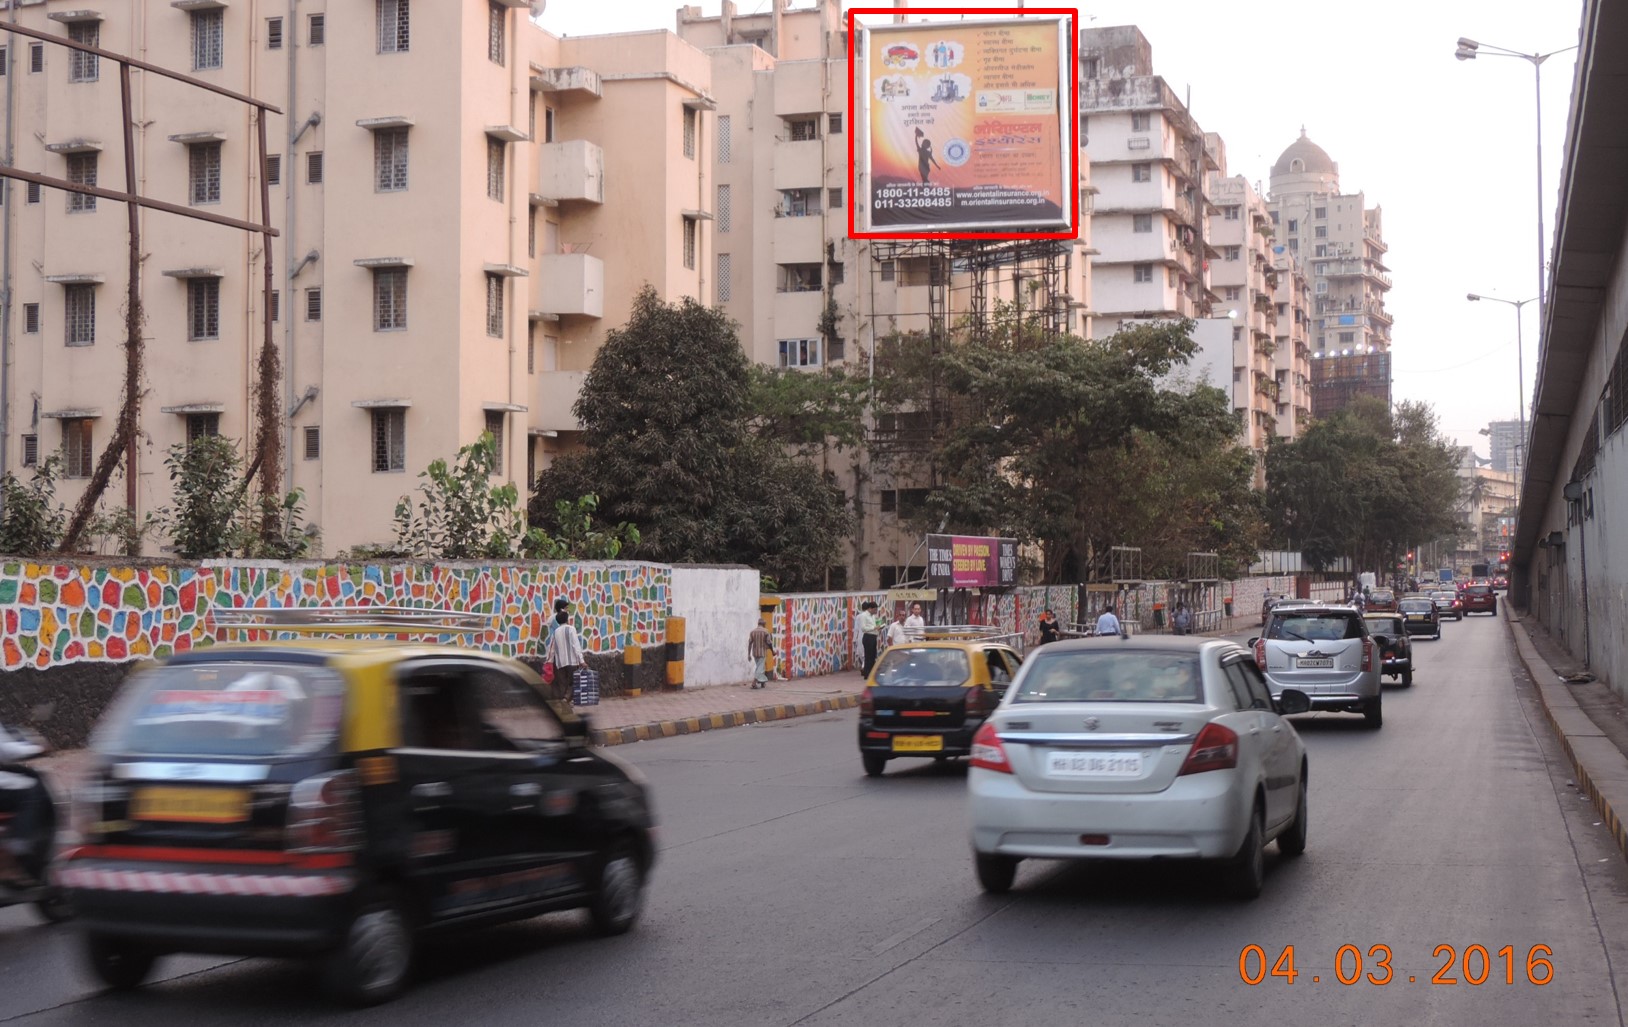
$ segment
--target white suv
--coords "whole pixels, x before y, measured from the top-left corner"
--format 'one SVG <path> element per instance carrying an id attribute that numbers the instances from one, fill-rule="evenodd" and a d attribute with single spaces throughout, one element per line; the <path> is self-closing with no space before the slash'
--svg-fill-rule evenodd
<path id="1" fill-rule="evenodd" d="M 1377 729 L 1382 725 L 1382 648 L 1391 640 L 1386 636 L 1371 636 L 1362 614 L 1353 605 L 1294 603 L 1275 606 L 1269 613 L 1263 635 L 1250 641 L 1257 665 L 1265 675 L 1275 700 L 1286 688 L 1302 691 L 1309 697 L 1313 710 L 1340 711 L 1363 714 L 1368 728 Z"/>

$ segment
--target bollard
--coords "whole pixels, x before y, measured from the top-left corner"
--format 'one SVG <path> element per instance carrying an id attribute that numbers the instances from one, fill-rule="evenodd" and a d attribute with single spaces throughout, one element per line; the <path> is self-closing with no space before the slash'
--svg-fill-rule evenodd
<path id="1" fill-rule="evenodd" d="M 623 659 L 624 667 L 629 668 L 627 672 L 627 678 L 630 683 L 626 689 L 625 694 L 630 697 L 639 697 L 642 693 L 642 688 L 632 684 L 634 671 L 632 669 L 642 665 L 642 649 L 635 645 L 624 648 Z"/>
<path id="2" fill-rule="evenodd" d="M 666 684 L 669 689 L 680 689 L 684 687 L 684 662 L 685 618 L 679 617 L 669 617 L 666 622 Z"/>

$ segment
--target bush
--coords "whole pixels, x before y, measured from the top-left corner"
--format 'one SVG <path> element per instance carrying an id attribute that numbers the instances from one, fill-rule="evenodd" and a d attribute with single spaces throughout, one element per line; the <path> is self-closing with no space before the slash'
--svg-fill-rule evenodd
<path id="1" fill-rule="evenodd" d="M 33 472 L 32 479 L 25 484 L 9 471 L 0 480 L 0 552 L 10 555 L 41 555 L 54 550 L 60 542 L 66 523 L 66 511 L 55 501 L 55 484 L 61 458 L 53 454 L 45 459 Z"/>

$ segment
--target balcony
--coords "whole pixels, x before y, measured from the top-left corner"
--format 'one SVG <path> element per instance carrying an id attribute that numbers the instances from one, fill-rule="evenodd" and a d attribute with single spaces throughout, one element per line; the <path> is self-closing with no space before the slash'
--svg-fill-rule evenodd
<path id="1" fill-rule="evenodd" d="M 530 428 L 548 431 L 580 431 L 582 426 L 571 411 L 586 375 L 586 371 L 543 371 L 536 374 L 529 416 Z"/>
<path id="2" fill-rule="evenodd" d="M 818 138 L 793 140 L 788 136 L 781 136 L 776 139 L 773 151 L 773 187 L 777 190 L 787 190 L 823 187 L 825 179 L 822 143 Z"/>
<path id="3" fill-rule="evenodd" d="M 561 97 L 598 99 L 602 97 L 602 82 L 599 74 L 588 68 L 580 66 L 544 68 L 533 64 L 531 86 L 534 91 Z"/>
<path id="4" fill-rule="evenodd" d="M 604 155 L 600 146 L 585 140 L 540 144 L 539 151 L 537 192 L 544 198 L 560 203 L 581 203 L 604 204 Z"/>
<path id="5" fill-rule="evenodd" d="M 533 277 L 533 308 L 546 314 L 602 318 L 604 303 L 604 263 L 599 258 L 583 253 L 544 254 L 537 259 L 537 272 Z"/>
<path id="6" fill-rule="evenodd" d="M 771 243 L 774 262 L 781 265 L 802 264 L 818 264 L 824 259 L 824 219 L 819 216 L 788 217 L 776 217 L 771 227 Z"/>

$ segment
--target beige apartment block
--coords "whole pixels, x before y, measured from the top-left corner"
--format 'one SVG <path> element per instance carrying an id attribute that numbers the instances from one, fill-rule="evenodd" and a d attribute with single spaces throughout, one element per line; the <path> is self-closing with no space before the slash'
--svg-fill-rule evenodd
<path id="1" fill-rule="evenodd" d="M 1311 421 L 1311 360 L 1310 336 L 1314 307 L 1310 283 L 1304 265 L 1282 245 L 1273 245 L 1273 263 L 1278 273 L 1274 299 L 1277 318 L 1273 373 L 1278 386 L 1276 401 L 1277 435 L 1291 439 L 1298 437 Z"/>
<path id="2" fill-rule="evenodd" d="M 1092 220 L 1092 244 L 1098 252 L 1092 259 L 1093 336 L 1104 339 L 1130 322 L 1186 317 L 1203 318 L 1225 308 L 1213 290 L 1206 268 L 1221 255 L 1208 235 L 1208 221 L 1216 206 L 1206 190 L 1211 173 L 1221 170 L 1224 159 L 1218 135 L 1206 135 L 1163 78 L 1153 74 L 1151 45 L 1135 26 L 1084 29 L 1080 34 L 1080 134 L 1090 162 L 1090 180 L 1096 191 Z"/>
<path id="3" fill-rule="evenodd" d="M 1326 417 L 1359 396 L 1370 396 L 1390 402 L 1390 348 L 1393 319 L 1385 309 L 1385 296 L 1392 284 L 1384 260 L 1388 248 L 1383 239 L 1381 208 L 1367 206 L 1363 193 L 1341 193 L 1336 162 L 1303 132 L 1281 155 L 1270 173 L 1270 206 L 1276 220 L 1277 240 L 1289 255 L 1305 263 L 1313 291 L 1311 338 L 1313 365 L 1313 416 Z"/>
<path id="4" fill-rule="evenodd" d="M 1220 172 L 1211 174 L 1207 191 L 1217 210 L 1209 219 L 1209 238 L 1220 257 L 1211 264 L 1211 287 L 1221 298 L 1221 308 L 1231 322 L 1233 350 L 1232 371 L 1232 401 L 1242 423 L 1243 441 L 1256 455 L 1258 484 L 1264 484 L 1264 452 L 1278 425 L 1276 409 L 1281 400 L 1281 385 L 1275 373 L 1278 319 L 1274 295 L 1279 285 L 1279 272 L 1272 259 L 1272 219 L 1262 196 L 1242 175 L 1228 176 Z"/>
<path id="5" fill-rule="evenodd" d="M 713 298 L 712 58 L 668 31 L 560 39 L 533 24 L 525 0 L 24 0 L 13 13 L 21 24 L 131 55 L 282 106 L 267 124 L 272 151 L 263 167 L 254 158 L 251 113 L 231 100 L 138 71 L 133 77 L 137 188 L 149 197 L 255 221 L 263 180 L 272 193 L 274 307 L 290 420 L 286 482 L 303 489 L 326 552 L 390 538 L 393 507 L 427 464 L 490 431 L 500 440 L 502 478 L 523 484 L 578 432 L 570 407 L 596 348 L 646 282 L 665 298 Z M 11 275 L 3 324 L 10 365 L 2 460 L 13 470 L 63 448 L 67 474 L 58 494 L 71 503 L 108 437 L 120 402 L 127 234 L 123 205 L 10 183 L 4 197 L 4 239 Z M 258 236 L 148 210 L 140 214 L 148 369 L 136 490 L 142 512 L 170 503 L 167 450 L 206 432 L 248 439 L 254 354 L 261 339 L 263 251 Z M 119 187 L 124 182 L 117 67 L 17 37 L 7 67 L 8 113 L 20 168 Z M 123 481 L 113 481 L 106 503 L 122 506 Z"/>

